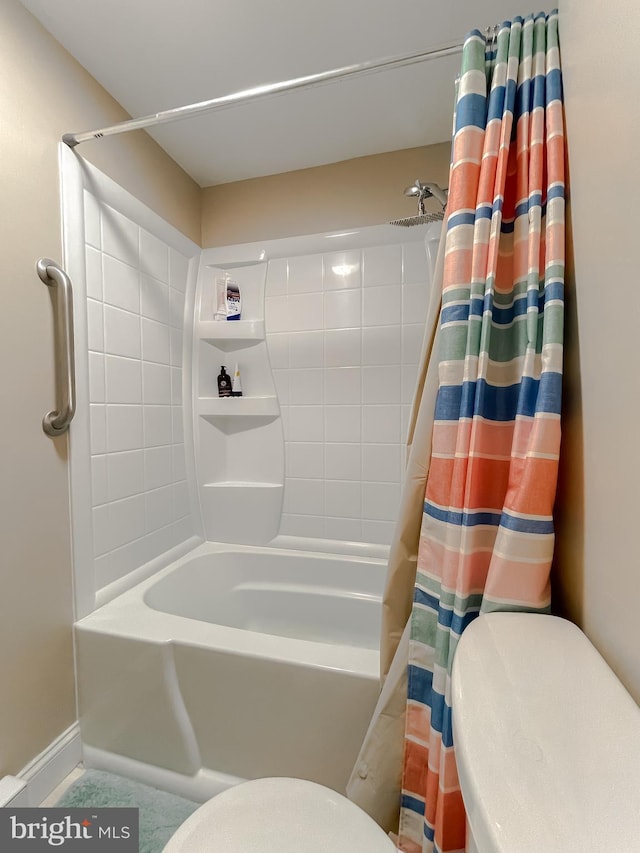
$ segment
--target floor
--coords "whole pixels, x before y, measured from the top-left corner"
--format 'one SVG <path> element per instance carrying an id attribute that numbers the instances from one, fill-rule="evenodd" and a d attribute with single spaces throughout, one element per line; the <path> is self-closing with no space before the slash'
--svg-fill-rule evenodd
<path id="1" fill-rule="evenodd" d="M 123 776 L 101 770 L 84 768 L 80 764 L 54 789 L 41 805 L 46 806 L 58 805 L 65 809 L 112 808 L 137 810 L 138 846 L 140 853 L 162 853 L 172 835 L 199 808 L 197 803 Z"/>
<path id="2" fill-rule="evenodd" d="M 40 805 L 42 807 L 52 807 L 73 783 L 83 775 L 84 771 L 83 765 L 78 765 L 56 786 Z"/>

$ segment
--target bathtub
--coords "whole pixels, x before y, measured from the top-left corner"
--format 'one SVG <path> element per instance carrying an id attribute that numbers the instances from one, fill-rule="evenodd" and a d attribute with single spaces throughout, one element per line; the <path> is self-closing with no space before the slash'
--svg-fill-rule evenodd
<path id="1" fill-rule="evenodd" d="M 123 774 L 201 801 L 245 779 L 279 775 L 302 777 L 343 792 L 378 697 L 380 615 L 386 560 L 373 557 L 206 543 L 75 624 L 79 712 L 85 764 Z"/>

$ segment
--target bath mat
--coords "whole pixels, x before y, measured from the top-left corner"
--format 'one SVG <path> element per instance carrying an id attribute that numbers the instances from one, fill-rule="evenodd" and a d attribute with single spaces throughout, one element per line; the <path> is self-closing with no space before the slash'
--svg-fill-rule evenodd
<path id="1" fill-rule="evenodd" d="M 59 807 L 139 807 L 139 853 L 160 853 L 177 829 L 200 804 L 131 780 L 103 771 L 88 769 L 77 781 L 73 783 L 55 805 Z"/>

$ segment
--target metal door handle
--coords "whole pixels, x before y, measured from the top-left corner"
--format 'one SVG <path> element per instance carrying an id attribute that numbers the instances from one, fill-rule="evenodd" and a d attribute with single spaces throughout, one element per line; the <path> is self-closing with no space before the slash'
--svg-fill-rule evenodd
<path id="1" fill-rule="evenodd" d="M 54 333 L 56 353 L 56 375 L 58 390 L 58 409 L 50 411 L 44 416 L 42 424 L 44 432 L 53 437 L 63 434 L 68 429 L 75 412 L 74 328 L 73 323 L 73 298 L 71 281 L 62 268 L 53 260 L 42 258 L 37 263 L 36 267 L 39 277 L 47 286 L 55 288 L 54 303 Z"/>

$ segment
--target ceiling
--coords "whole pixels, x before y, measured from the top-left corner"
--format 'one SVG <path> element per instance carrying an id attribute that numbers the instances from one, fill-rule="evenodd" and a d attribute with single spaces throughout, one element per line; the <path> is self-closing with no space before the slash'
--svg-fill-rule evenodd
<path id="1" fill-rule="evenodd" d="M 23 4 L 134 118 L 235 92 L 253 86 L 290 79 L 356 63 L 425 50 L 462 39 L 467 30 L 489 26 L 521 12 L 508 0 L 329 0 L 86 0 L 22 0 Z M 201 187 L 325 164 L 360 156 L 445 141 L 450 138 L 455 79 L 461 59 L 456 56 L 291 93 L 156 127 L 148 132 Z M 93 127 L 72 127 L 69 132 L 89 131 Z M 110 145 L 108 137 L 98 144 Z"/>

